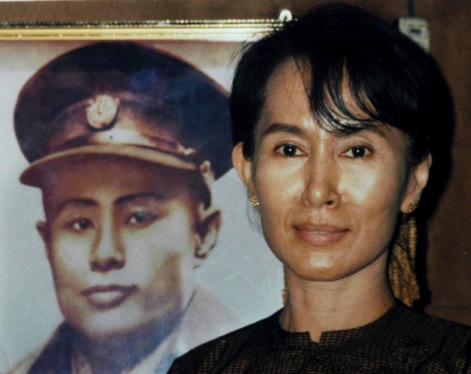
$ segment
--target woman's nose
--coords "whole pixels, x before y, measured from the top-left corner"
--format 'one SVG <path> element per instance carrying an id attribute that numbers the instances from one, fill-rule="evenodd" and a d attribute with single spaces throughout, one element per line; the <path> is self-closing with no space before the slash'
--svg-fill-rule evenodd
<path id="1" fill-rule="evenodd" d="M 122 268 L 125 263 L 125 254 L 124 247 L 121 241 L 119 230 L 113 224 L 111 220 L 103 222 L 98 232 L 98 236 L 95 244 L 90 256 L 90 266 L 92 271 L 105 272 Z"/>
<path id="2" fill-rule="evenodd" d="M 325 157 L 312 160 L 305 165 L 305 182 L 301 197 L 302 202 L 307 205 L 317 208 L 320 208 L 324 206 L 333 207 L 337 206 L 340 201 L 340 195 L 338 191 L 338 169 L 336 163 Z"/>

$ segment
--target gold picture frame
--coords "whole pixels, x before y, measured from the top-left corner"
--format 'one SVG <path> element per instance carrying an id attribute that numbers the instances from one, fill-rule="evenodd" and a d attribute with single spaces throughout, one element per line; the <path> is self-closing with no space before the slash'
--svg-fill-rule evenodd
<path id="1" fill-rule="evenodd" d="M 84 22 L 62 23 L 0 23 L 0 40 L 128 40 L 196 40 L 219 41 L 253 41 L 271 30 L 282 25 L 283 21 L 275 19 L 257 19 L 237 20 L 178 20 L 122 22 Z"/>

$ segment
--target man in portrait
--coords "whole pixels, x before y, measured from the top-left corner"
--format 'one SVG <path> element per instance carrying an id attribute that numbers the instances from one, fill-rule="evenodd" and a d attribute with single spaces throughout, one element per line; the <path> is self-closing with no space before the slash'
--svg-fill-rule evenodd
<path id="1" fill-rule="evenodd" d="M 227 309 L 195 284 L 195 269 L 203 265 L 216 243 L 222 215 L 212 204 L 211 184 L 230 168 L 231 138 L 226 91 L 193 66 L 165 52 L 135 42 L 93 43 L 68 52 L 47 64 L 33 75 L 20 91 L 15 110 L 15 131 L 21 149 L 31 165 L 20 176 L 21 183 L 41 189 L 45 218 L 36 224 L 51 268 L 58 303 L 64 320 L 47 344 L 21 361 L 14 372 L 97 373 L 166 372 L 174 358 L 191 348 L 236 326 L 237 321 Z"/>

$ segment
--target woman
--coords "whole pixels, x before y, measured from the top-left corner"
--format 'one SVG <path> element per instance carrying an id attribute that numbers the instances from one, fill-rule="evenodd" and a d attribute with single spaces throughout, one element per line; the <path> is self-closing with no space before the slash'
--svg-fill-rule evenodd
<path id="1" fill-rule="evenodd" d="M 411 41 L 372 15 L 348 5 L 325 5 L 251 46 L 241 59 L 234 78 L 231 102 L 235 139 L 233 163 L 249 192 L 251 204 L 259 210 L 264 235 L 271 249 L 284 265 L 287 290 L 285 307 L 273 316 L 199 347 L 174 362 L 171 373 L 290 373 L 391 372 L 462 373 L 471 371 L 471 328 L 417 313 L 405 306 L 419 296 L 413 270 L 415 225 L 412 216 L 422 198 L 432 197 L 426 187 L 445 166 L 448 158 L 440 153 L 450 142 L 452 117 L 445 83 L 432 59 Z"/>

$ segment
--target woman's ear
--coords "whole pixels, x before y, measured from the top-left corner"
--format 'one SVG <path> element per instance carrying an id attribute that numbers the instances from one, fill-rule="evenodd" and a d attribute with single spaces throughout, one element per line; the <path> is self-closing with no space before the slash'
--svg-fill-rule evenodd
<path id="1" fill-rule="evenodd" d="M 201 266 L 202 262 L 207 258 L 209 254 L 216 244 L 218 237 L 221 221 L 221 212 L 218 210 L 213 211 L 205 217 L 202 220 L 198 225 L 198 229 L 199 241 L 196 246 L 194 254 L 195 262 L 195 268 Z"/>
<path id="2" fill-rule="evenodd" d="M 239 142 L 233 149 L 232 155 L 232 159 L 233 165 L 239 176 L 251 195 L 253 193 L 252 176 L 252 161 L 245 158 L 243 152 L 243 143 Z"/>
<path id="3" fill-rule="evenodd" d="M 411 212 L 411 208 L 414 202 L 418 204 L 423 190 L 427 184 L 429 177 L 430 168 L 432 164 L 432 157 L 430 153 L 427 154 L 420 163 L 413 167 L 409 175 L 408 183 L 405 195 L 401 205 L 401 212 L 406 214 Z"/>

